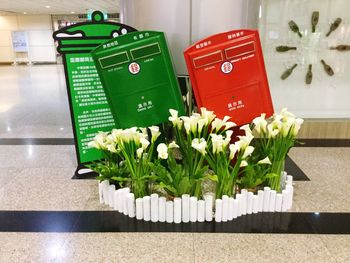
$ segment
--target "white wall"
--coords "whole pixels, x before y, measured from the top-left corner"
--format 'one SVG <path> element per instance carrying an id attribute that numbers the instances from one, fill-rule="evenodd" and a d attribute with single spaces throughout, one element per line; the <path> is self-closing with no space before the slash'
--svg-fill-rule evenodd
<path id="1" fill-rule="evenodd" d="M 252 29 L 257 28 L 258 22 L 257 15 L 259 8 L 259 0 L 219 0 L 221 1 L 213 0 L 192 0 L 192 42 L 195 42 L 210 35 L 232 30 L 246 28 Z"/>
<path id="2" fill-rule="evenodd" d="M 167 41 L 171 51 L 172 58 L 176 68 L 177 74 L 187 74 L 186 69 L 185 62 L 183 58 L 183 51 L 190 43 L 190 0 L 173 0 L 169 1 L 165 0 L 121 0 L 121 22 L 134 27 L 139 30 L 151 30 L 162 31 L 166 33 Z"/>
<path id="3" fill-rule="evenodd" d="M 11 31 L 25 31 L 28 33 L 29 51 L 30 60 L 33 62 L 56 62 L 56 56 L 54 44 L 52 37 L 51 20 L 49 15 L 25 15 L 20 16 L 0 16 L 0 62 L 13 62 L 15 58 L 15 54 L 12 47 Z"/>
<path id="4" fill-rule="evenodd" d="M 121 0 L 120 4 L 121 22 L 134 27 L 139 30 L 153 30 L 164 31 L 167 36 L 174 63 L 176 68 L 177 74 L 188 74 L 184 59 L 183 52 L 188 46 L 197 41 L 212 34 L 240 28 L 257 28 L 257 15 L 259 8 L 259 0 L 163 0 Z"/>

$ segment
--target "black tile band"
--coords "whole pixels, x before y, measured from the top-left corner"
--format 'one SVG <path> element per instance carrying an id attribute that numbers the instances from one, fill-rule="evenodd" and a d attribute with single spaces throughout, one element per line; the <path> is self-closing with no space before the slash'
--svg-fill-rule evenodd
<path id="1" fill-rule="evenodd" d="M 350 147 L 350 139 L 298 139 L 300 140 L 297 140 L 303 144 L 296 144 L 295 147 Z"/>
<path id="2" fill-rule="evenodd" d="M 74 145 L 74 138 L 0 138 L 0 145 Z M 350 147 L 350 139 L 298 139 L 303 144 L 296 144 L 295 147 Z"/>
<path id="3" fill-rule="evenodd" d="M 306 175 L 292 159 L 288 156 L 287 157 L 285 161 L 285 170 L 288 174 L 293 176 L 293 180 L 296 181 L 310 181 L 310 180 Z"/>
<path id="4" fill-rule="evenodd" d="M 0 138 L 0 145 L 74 145 L 74 139 L 72 138 Z"/>
<path id="5" fill-rule="evenodd" d="M 350 234 L 350 213 L 262 213 L 242 216 L 232 221 L 219 223 L 212 222 L 196 223 L 188 223 L 174 224 L 145 222 L 141 220 L 132 219 L 115 211 L 0 211 L 0 232 L 70 232 L 74 233 L 81 232 L 196 232 L 219 233 L 267 233 L 272 234 L 276 233 L 289 234 Z"/>

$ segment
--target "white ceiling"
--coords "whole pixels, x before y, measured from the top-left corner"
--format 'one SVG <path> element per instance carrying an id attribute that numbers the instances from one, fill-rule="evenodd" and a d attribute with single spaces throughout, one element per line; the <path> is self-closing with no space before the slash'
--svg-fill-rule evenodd
<path id="1" fill-rule="evenodd" d="M 17 13 L 22 15 L 25 11 L 28 15 L 33 14 L 71 14 L 71 12 L 75 12 L 75 14 L 86 14 L 87 10 L 91 9 L 94 10 L 99 10 L 110 13 L 115 13 L 119 12 L 119 0 L 0 0 L 0 15 L 3 14 L 3 15 Z M 46 8 L 46 6 L 50 6 L 50 8 Z"/>

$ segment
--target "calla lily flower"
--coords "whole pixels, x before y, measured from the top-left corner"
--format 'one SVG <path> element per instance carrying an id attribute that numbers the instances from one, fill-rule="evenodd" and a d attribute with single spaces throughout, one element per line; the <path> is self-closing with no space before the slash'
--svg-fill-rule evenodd
<path id="1" fill-rule="evenodd" d="M 137 152 L 137 157 L 140 159 L 142 156 L 144 150 L 141 146 L 141 148 L 138 148 L 136 152 Z"/>
<path id="2" fill-rule="evenodd" d="M 259 161 L 258 162 L 257 164 L 270 164 L 271 166 L 271 162 L 269 158 L 267 157 Z"/>
<path id="3" fill-rule="evenodd" d="M 179 147 L 176 143 L 175 141 L 174 141 L 170 143 L 168 147 L 172 149 L 173 148 L 179 148 Z"/>
<path id="4" fill-rule="evenodd" d="M 168 146 L 167 148 L 166 144 L 162 143 L 157 146 L 158 158 L 163 159 L 167 159 L 168 157 Z"/>
<path id="5" fill-rule="evenodd" d="M 196 138 L 192 140 L 192 142 L 191 146 L 198 151 L 203 155 L 207 154 L 206 153 L 206 149 L 205 151 L 207 144 L 207 143 L 204 138 L 199 139 L 197 138 Z"/>
<path id="6" fill-rule="evenodd" d="M 161 133 L 159 131 L 159 127 L 157 126 L 153 126 L 149 127 L 149 128 L 151 132 L 152 137 L 151 139 L 152 143 L 155 142 L 160 135 Z"/>

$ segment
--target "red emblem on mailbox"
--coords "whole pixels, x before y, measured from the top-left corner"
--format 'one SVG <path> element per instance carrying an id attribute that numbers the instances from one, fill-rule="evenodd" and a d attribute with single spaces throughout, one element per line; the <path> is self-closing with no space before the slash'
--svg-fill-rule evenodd
<path id="1" fill-rule="evenodd" d="M 249 123 L 256 117 L 263 113 L 270 117 L 273 113 L 273 108 L 263 58 L 258 32 L 254 30 L 236 30 L 214 35 L 199 41 L 184 51 L 184 54 L 196 100 L 198 107 L 205 107 L 210 110 L 214 110 L 217 116 L 222 118 L 226 115 L 231 116 L 233 121 L 239 125 Z"/>
<path id="2" fill-rule="evenodd" d="M 129 66 L 129 71 L 131 74 L 135 74 L 139 73 L 140 69 L 140 65 L 138 63 L 134 62 L 132 62 Z"/>

